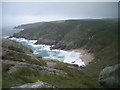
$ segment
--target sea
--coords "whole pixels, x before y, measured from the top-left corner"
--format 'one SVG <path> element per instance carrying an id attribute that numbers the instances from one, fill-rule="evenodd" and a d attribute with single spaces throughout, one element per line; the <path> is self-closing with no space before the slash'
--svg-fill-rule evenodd
<path id="1" fill-rule="evenodd" d="M 14 40 L 21 43 L 22 44 L 27 47 L 33 50 L 33 54 L 39 55 L 43 58 L 41 59 L 48 59 L 57 60 L 61 62 L 72 64 L 77 64 L 79 66 L 85 66 L 85 64 L 81 59 L 80 57 L 82 56 L 81 53 L 73 51 L 68 51 L 64 50 L 54 49 L 51 50 L 50 48 L 55 45 L 50 45 L 40 44 L 38 45 L 34 44 L 38 41 L 36 40 L 28 40 L 24 38 L 17 38 L 13 37 L 8 39 Z M 3 38 L 7 38 L 15 33 L 19 32 L 20 31 L 24 29 L 16 29 L 8 28 L 6 29 L 2 29 L 2 33 L 3 31 L 2 36 Z"/>

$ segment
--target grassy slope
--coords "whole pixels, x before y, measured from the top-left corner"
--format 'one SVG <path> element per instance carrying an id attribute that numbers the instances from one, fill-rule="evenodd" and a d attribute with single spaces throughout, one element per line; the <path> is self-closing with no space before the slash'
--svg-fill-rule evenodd
<path id="1" fill-rule="evenodd" d="M 112 19 L 110 23 L 109 21 L 110 25 L 105 27 L 110 29 L 108 29 L 104 30 L 104 28 L 102 32 L 96 34 L 92 41 L 91 41 L 87 44 L 87 48 L 88 47 L 92 48 L 90 49 L 93 50 L 94 53 L 97 58 L 96 60 L 95 58 L 95 62 L 89 65 L 88 68 L 85 69 L 84 72 L 92 77 L 96 78 L 97 81 L 99 74 L 101 70 L 107 66 L 112 65 L 114 65 L 118 63 L 118 38 L 117 25 L 117 21 L 115 24 L 114 20 L 112 23 Z"/>
<path id="2" fill-rule="evenodd" d="M 34 27 L 39 26 L 43 24 L 43 22 L 38 22 L 36 23 L 24 24 L 17 26 L 14 27 L 14 29 L 24 29 Z"/>
<path id="3" fill-rule="evenodd" d="M 97 57 L 101 59 L 105 57 L 109 59 L 109 57 L 113 57 L 111 58 L 117 57 L 117 47 L 118 47 L 117 43 L 118 39 L 117 24 L 117 20 L 115 19 L 89 19 L 91 20 L 85 19 L 86 20 L 82 19 L 84 20 L 67 20 L 63 22 L 57 23 L 53 22 L 49 22 L 45 23 L 40 26 L 34 27 L 36 28 L 27 29 L 18 33 L 20 37 L 25 36 L 33 38 L 34 37 L 40 38 L 52 40 L 55 40 L 57 43 L 58 44 L 62 42 L 71 42 L 75 45 L 74 46 L 70 48 L 79 48 L 83 47 L 83 48 L 91 50 L 95 55 Z M 117 62 L 116 59 L 115 62 Z M 113 52 L 115 53 L 112 53 Z M 106 53 L 108 54 L 105 54 Z"/>
<path id="4" fill-rule="evenodd" d="M 66 64 L 58 61 L 52 61 L 51 59 L 51 62 L 54 62 L 58 64 L 54 67 L 57 69 L 62 70 L 68 73 L 68 76 L 64 77 L 62 76 L 58 76 L 57 77 L 56 72 L 52 71 L 54 72 L 54 75 L 50 75 L 37 72 L 38 71 L 33 71 L 30 69 L 26 67 L 21 68 L 16 72 L 13 74 L 9 75 L 7 72 L 11 66 L 15 66 L 13 64 L 9 64 L 9 62 L 7 65 L 3 63 L 2 66 L 2 86 L 3 88 L 7 88 L 12 86 L 21 85 L 26 83 L 30 83 L 37 82 L 39 80 L 49 83 L 53 85 L 58 88 L 84 88 L 82 87 L 86 88 L 95 87 L 100 87 L 98 83 L 91 78 L 87 75 L 80 71 L 75 70 L 70 68 L 68 68 Z M 5 39 L 5 42 L 3 39 L 3 46 L 2 44 L 3 50 L 3 52 L 5 53 L 6 51 L 4 51 L 5 50 L 7 49 L 7 52 L 10 52 L 9 53 L 7 53 L 3 55 L 7 55 L 7 57 L 2 60 L 11 60 L 20 61 L 21 59 L 25 59 L 27 63 L 36 64 L 35 62 L 32 62 L 31 58 L 27 57 L 27 56 L 24 52 L 24 57 L 22 57 L 23 52 L 23 48 L 27 50 L 27 48 L 18 43 L 14 41 L 12 42 L 11 40 Z M 46 64 L 47 63 L 43 60 L 39 58 L 39 59 L 41 63 L 39 64 L 45 66 Z M 12 59 L 6 58 L 10 55 L 9 54 L 11 55 L 9 56 L 13 57 Z M 18 49 L 16 46 L 16 45 L 19 47 Z M 29 48 L 28 51 L 30 52 Z M 7 46 L 6 44 L 7 42 Z M 11 46 L 12 44 L 12 48 Z M 9 50 L 8 48 L 9 46 Z"/>
<path id="5" fill-rule="evenodd" d="M 88 82 L 93 83 L 92 81 L 96 82 L 92 85 L 96 85 L 94 86 L 99 87 L 98 82 L 98 77 L 101 70 L 105 67 L 111 65 L 117 64 L 118 62 L 118 41 L 117 43 L 118 38 L 117 25 L 117 21 L 108 19 L 109 20 L 105 19 L 107 20 L 75 20 L 65 21 L 61 23 L 46 23 L 39 27 L 38 27 L 31 29 L 26 30 L 19 33 L 20 34 L 22 35 L 23 33 L 26 34 L 31 37 L 32 35 L 32 38 L 35 34 L 37 37 L 37 38 L 41 37 L 45 39 L 49 39 L 59 41 L 69 42 L 73 42 L 76 47 L 79 48 L 83 47 L 90 50 L 94 53 L 96 58 L 95 58 L 94 62 L 89 65 L 84 69 L 83 70 L 84 74 L 91 78 L 92 80 L 93 81 L 85 79 L 87 78 L 82 78 Z M 74 80 L 77 80 L 77 76 L 76 79 Z M 42 36 L 43 34 L 44 36 L 44 37 Z M 98 84 L 95 84 L 96 83 Z"/>
<path id="6" fill-rule="evenodd" d="M 37 26 L 29 29 L 29 28 L 14 35 L 14 36 L 16 35 L 20 37 L 31 38 L 31 39 L 35 37 L 36 37 L 36 39 L 42 38 L 44 40 L 48 39 L 49 40 L 54 40 L 58 43 L 60 42 L 58 41 L 67 42 L 71 42 L 75 45 L 73 46 L 78 46 L 75 48 L 79 48 L 86 45 L 87 44 L 91 45 L 99 43 L 103 43 L 103 45 L 106 41 L 106 43 L 110 41 L 107 40 L 112 40 L 109 38 L 113 38 L 110 36 L 113 36 L 117 34 L 116 31 L 117 30 L 115 24 L 116 26 L 117 22 L 113 20 L 102 20 L 96 19 L 94 20 L 67 20 L 63 22 L 59 23 L 47 22 Z M 113 35 L 110 34 L 114 33 L 113 34 Z M 94 36 L 93 38 L 91 37 Z M 104 35 L 106 36 L 103 36 Z M 92 39 L 89 39 L 90 38 Z"/>
<path id="7" fill-rule="evenodd" d="M 100 87 L 96 80 L 93 79 L 87 76 L 88 75 L 80 74 L 76 73 L 75 71 L 61 64 L 60 63 L 60 67 L 58 67 L 63 69 L 64 67 L 64 72 L 65 70 L 68 74 L 68 76 L 67 77 L 57 76 L 56 74 L 52 75 L 49 75 L 40 73 L 33 71 L 32 71 L 28 68 L 24 67 L 20 69 L 13 75 L 8 75 L 6 71 L 8 69 L 6 68 L 10 66 L 7 65 L 6 67 L 3 63 L 3 88 L 8 87 L 10 87 L 16 85 L 21 85 L 27 83 L 31 83 L 39 81 L 37 80 L 43 81 L 49 83 L 58 88 L 91 88 Z"/>

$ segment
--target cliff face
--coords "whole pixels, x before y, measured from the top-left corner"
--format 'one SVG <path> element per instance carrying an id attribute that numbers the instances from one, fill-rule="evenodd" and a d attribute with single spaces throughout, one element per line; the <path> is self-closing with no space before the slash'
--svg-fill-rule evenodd
<path id="1" fill-rule="evenodd" d="M 25 28 L 25 30 L 22 31 L 13 35 L 15 37 L 30 39 L 36 39 L 39 41 L 35 44 L 47 44 L 52 45 L 52 44 L 56 45 L 52 48 L 67 49 L 80 48 L 82 47 L 94 50 L 95 49 L 102 48 L 113 42 L 111 41 L 115 41 L 117 37 L 117 21 L 113 20 L 93 19 L 89 20 L 66 20 L 62 22 L 57 21 L 51 22 L 46 22 L 41 25 L 37 25 L 29 28 Z M 19 26 L 18 28 L 24 28 Z"/>
<path id="2" fill-rule="evenodd" d="M 106 64 L 103 66 L 107 65 L 107 61 L 110 64 L 114 64 L 118 62 L 117 60 L 118 52 L 118 38 L 117 19 L 84 19 L 82 20 L 66 20 L 62 21 L 44 22 L 43 24 L 35 26 L 36 27 L 27 28 L 24 30 L 18 33 L 16 33 L 13 35 L 14 37 L 30 39 L 36 39 L 38 40 L 36 44 L 47 44 L 51 45 L 54 44 L 53 49 L 62 49 L 67 50 L 80 48 L 87 49 L 90 53 L 94 53 L 95 55 L 95 62 L 101 60 L 105 60 L 106 62 Z M 112 62 L 109 62 L 110 60 Z M 21 28 L 23 28 L 22 26 Z"/>
<path id="3" fill-rule="evenodd" d="M 36 27 L 41 25 L 45 22 L 39 22 L 37 23 L 24 24 L 20 25 L 14 27 L 14 29 L 23 29 Z"/>
<path id="4" fill-rule="evenodd" d="M 46 22 L 40 25 L 34 27 L 28 28 L 26 28 L 22 31 L 13 35 L 14 37 L 30 39 L 36 39 L 39 41 L 35 44 L 47 44 L 52 45 L 52 44 L 56 45 L 52 48 L 63 49 L 69 49 L 80 48 L 87 49 L 90 53 L 94 53 L 95 57 L 94 61 L 85 68 L 81 70 L 85 77 L 80 77 L 85 80 L 82 81 L 87 80 L 88 87 L 92 85 L 93 85 L 92 87 L 96 86 L 99 87 L 99 85 L 96 85 L 94 82 L 95 82 L 98 84 L 98 78 L 101 70 L 107 66 L 112 65 L 114 65 L 118 63 L 118 38 L 117 21 L 113 19 L 93 19 L 91 20 L 68 20 L 62 21 Z M 68 71 L 68 69 L 67 69 L 60 64 L 57 68 L 59 68 L 62 70 Z M 74 77 L 74 75 L 70 75 L 72 74 L 70 72 L 69 75 Z M 79 78 L 73 78 L 76 80 Z M 88 83 L 89 81 L 93 81 L 89 83 Z M 89 84 L 93 82 L 94 84 Z M 92 80 L 90 79 L 91 77 L 92 79 Z M 78 81 L 77 81 L 78 83 L 80 82 Z M 79 73 L 81 73 L 80 71 Z M 87 78 L 86 76 L 87 74 Z M 78 86 L 79 88 L 79 85 Z M 84 85 L 83 86 L 84 88 Z"/>
<path id="5" fill-rule="evenodd" d="M 64 63 L 54 60 L 44 60 L 38 56 L 31 53 L 33 52 L 28 48 L 17 42 L 9 39 L 4 39 L 3 37 L 2 42 L 2 46 L 1 45 L 0 47 L 2 47 L 2 56 L 1 55 L 0 57 L 2 57 L 2 61 L 0 59 L 0 63 L 2 63 L 2 87 L 5 88 L 43 88 L 70 88 L 75 87 L 73 88 L 86 87 L 90 87 L 92 86 L 83 84 L 88 82 L 84 79 L 86 78 L 91 81 L 89 76 L 85 75 L 84 74 L 81 70 L 81 68 L 76 65 L 73 65 Z M 92 83 L 95 88 L 96 86 L 100 87 L 99 84 L 94 85 L 94 83 Z M 80 81 L 85 82 L 80 84 L 79 83 Z"/>

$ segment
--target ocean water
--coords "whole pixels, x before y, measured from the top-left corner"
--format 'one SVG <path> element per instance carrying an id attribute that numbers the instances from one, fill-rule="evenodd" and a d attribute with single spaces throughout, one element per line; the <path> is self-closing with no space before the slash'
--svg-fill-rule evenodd
<path id="1" fill-rule="evenodd" d="M 80 66 L 84 66 L 83 65 L 85 66 L 84 62 L 82 61 L 80 57 L 81 57 L 81 53 L 76 52 L 72 51 L 68 51 L 56 49 L 52 49 L 52 50 L 49 48 L 53 46 L 41 44 L 37 45 L 34 44 L 38 41 L 36 40 L 29 40 L 22 38 L 13 38 L 15 37 L 9 39 L 17 41 L 19 42 L 25 46 L 27 46 L 27 47 L 32 49 L 34 54 L 36 54 L 42 56 L 43 59 L 51 59 L 56 60 L 67 63 L 72 64 L 76 64 Z"/>
<path id="2" fill-rule="evenodd" d="M 12 25 L 11 27 L 2 27 L 2 37 L 7 37 L 13 35 L 13 34 L 21 31 L 21 30 L 25 30 L 23 29 L 13 29 Z"/>

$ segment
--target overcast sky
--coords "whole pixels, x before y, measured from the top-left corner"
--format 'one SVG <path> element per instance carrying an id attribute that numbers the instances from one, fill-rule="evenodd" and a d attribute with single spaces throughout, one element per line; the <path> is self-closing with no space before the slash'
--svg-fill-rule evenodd
<path id="1" fill-rule="evenodd" d="M 118 3 L 116 2 L 106 2 L 108 3 L 102 2 L 84 2 L 86 3 L 80 2 L 74 2 L 76 3 L 71 2 L 67 3 L 63 2 L 45 2 L 46 3 L 39 2 L 35 3 L 31 2 L 22 2 L 24 3 L 18 2 L 3 2 L 2 5 L 2 21 L 3 27 L 6 26 L 12 25 L 13 26 L 21 24 L 34 22 L 49 21 L 58 20 L 73 19 L 90 18 L 117 18 L 118 14 Z"/>

